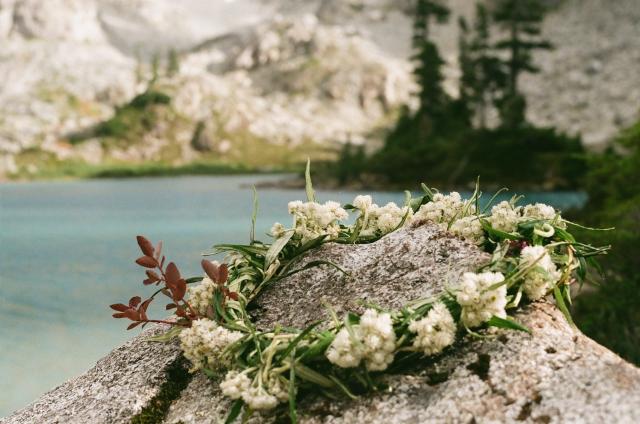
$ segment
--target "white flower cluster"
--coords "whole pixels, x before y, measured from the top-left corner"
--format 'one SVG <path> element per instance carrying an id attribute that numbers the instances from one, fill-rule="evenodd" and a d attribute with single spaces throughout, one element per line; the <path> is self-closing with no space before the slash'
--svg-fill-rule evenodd
<path id="1" fill-rule="evenodd" d="M 436 302 L 425 317 L 417 321 L 412 321 L 409 326 L 409 330 L 417 334 L 413 343 L 414 348 L 423 351 L 425 355 L 434 355 L 439 353 L 455 341 L 456 325 L 454 320 L 451 314 L 445 305 L 441 302 Z"/>
<path id="2" fill-rule="evenodd" d="M 464 202 L 458 192 L 452 192 L 448 195 L 444 195 L 440 193 L 436 193 L 431 201 L 421 206 L 412 219 L 415 221 L 420 220 L 430 221 L 446 229 L 450 223 L 455 219 L 460 219 L 475 213 L 475 206 Z"/>
<path id="3" fill-rule="evenodd" d="M 325 354 L 329 361 L 343 368 L 357 367 L 363 359 L 368 370 L 375 371 L 381 371 L 385 369 L 393 362 L 396 338 L 391 317 L 389 313 L 380 313 L 372 309 L 367 309 L 361 317 L 359 325 L 353 325 L 353 338 L 346 328 L 341 329 Z"/>
<path id="4" fill-rule="evenodd" d="M 484 234 L 484 230 L 478 216 L 472 215 L 454 221 L 449 230 L 451 233 L 456 235 L 477 245 L 483 244 L 485 240 Z"/>
<path id="5" fill-rule="evenodd" d="M 506 295 L 507 293 L 506 286 L 502 285 L 494 289 L 488 289 L 493 285 L 504 281 L 504 276 L 500 273 L 488 272 L 478 273 L 467 272 L 463 274 L 462 281 L 458 289 L 456 296 L 457 303 L 462 307 L 461 321 L 469 328 L 476 327 L 487 321 L 493 316 L 505 318 L 506 314 L 505 308 L 507 303 Z"/>
<path id="6" fill-rule="evenodd" d="M 288 400 L 288 395 L 287 388 L 277 375 L 269 378 L 269 391 L 260 385 L 254 385 L 249 377 L 244 372 L 240 373 L 236 371 L 229 371 L 222 382 L 220 383 L 220 387 L 224 395 L 233 399 L 241 399 L 252 409 L 259 410 L 273 409 L 279 402 Z"/>
<path id="7" fill-rule="evenodd" d="M 328 235 L 328 239 L 334 239 L 338 237 L 340 229 L 339 222 L 348 218 L 348 214 L 337 202 L 329 201 L 322 204 L 314 202 L 309 202 L 293 201 L 288 204 L 289 213 L 293 215 L 295 234 L 301 238 L 303 243 L 323 235 Z"/>
<path id="8" fill-rule="evenodd" d="M 537 203 L 532 205 L 526 205 L 522 210 L 522 221 L 531 220 L 544 220 L 553 221 L 558 226 L 562 228 L 566 228 L 566 224 L 562 220 L 560 216 L 556 210 L 551 206 L 541 203 Z"/>
<path id="9" fill-rule="evenodd" d="M 204 277 L 200 284 L 196 285 L 190 285 L 187 290 L 189 303 L 196 311 L 202 315 L 206 315 L 208 307 L 210 306 L 217 284 L 207 277 Z"/>
<path id="10" fill-rule="evenodd" d="M 240 339 L 243 335 L 242 333 L 229 330 L 208 319 L 200 319 L 193 322 L 191 327 L 183 330 L 179 336 L 181 347 L 185 357 L 193 364 L 192 371 L 200 369 L 207 365 L 214 368 L 220 365 L 220 355 L 226 347 Z"/>
<path id="11" fill-rule="evenodd" d="M 492 207 L 491 214 L 487 219 L 493 228 L 497 230 L 509 233 L 516 231 L 518 224 L 521 219 L 520 213 L 521 213 L 521 207 L 515 207 L 510 203 L 506 201 L 503 201 Z"/>
<path id="12" fill-rule="evenodd" d="M 359 235 L 366 236 L 383 235 L 389 233 L 398 228 L 405 216 L 408 216 L 405 222 L 409 222 L 413 214 L 412 210 L 407 206 L 400 208 L 394 202 L 390 202 L 381 207 L 373 203 L 371 196 L 368 195 L 364 196 L 360 195 L 354 199 L 353 204 L 361 213 L 362 225 Z"/>
<path id="13" fill-rule="evenodd" d="M 524 278 L 523 289 L 528 298 L 532 300 L 537 300 L 545 296 L 550 289 L 554 286 L 561 277 L 561 273 L 556 267 L 546 249 L 542 246 L 528 246 L 522 249 L 519 262 L 521 267 L 529 267 L 533 265 L 533 268 L 528 272 Z"/>

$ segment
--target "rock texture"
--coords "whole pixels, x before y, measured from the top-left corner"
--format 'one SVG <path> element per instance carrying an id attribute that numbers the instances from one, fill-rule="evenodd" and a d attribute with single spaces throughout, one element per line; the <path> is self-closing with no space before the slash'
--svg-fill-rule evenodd
<path id="1" fill-rule="evenodd" d="M 425 360 L 414 367 L 385 377 L 389 389 L 350 401 L 335 402 L 311 395 L 299 400 L 300 423 L 407 423 L 428 422 L 495 423 L 499 422 L 562 423 L 566 422 L 597 423 L 605 422 L 630 423 L 640 422 L 640 370 L 570 327 L 554 305 L 540 301 L 519 311 L 515 318 L 533 331 L 532 335 L 511 331 L 495 331 L 482 338 L 466 337 L 438 358 Z M 399 231 L 371 245 L 347 246 L 329 244 L 309 254 L 303 261 L 318 257 L 330 258 L 352 272 L 353 284 L 329 267 L 315 268 L 283 281 L 264 295 L 261 305 L 268 308 L 280 307 L 279 311 L 263 310 L 259 320 L 266 326 L 276 321 L 298 325 L 324 315 L 315 305 L 322 299 L 346 309 L 358 308 L 358 299 L 392 306 L 411 298 L 438 293 L 445 287 L 447 274 L 452 277 L 487 260 L 486 255 L 467 243 L 450 237 L 431 226 Z M 86 374 L 55 389 L 30 406 L 3 420 L 2 424 L 41 422 L 81 423 L 88 422 L 127 423 L 157 392 L 166 367 L 178 357 L 178 346 L 149 343 L 143 334 L 113 352 Z M 201 375 L 196 376 L 172 403 L 164 419 L 165 423 L 216 423 L 223 419 L 230 405 L 213 382 Z M 254 416 L 249 422 L 262 423 L 282 420 L 287 411 L 277 410 L 269 414 Z"/>

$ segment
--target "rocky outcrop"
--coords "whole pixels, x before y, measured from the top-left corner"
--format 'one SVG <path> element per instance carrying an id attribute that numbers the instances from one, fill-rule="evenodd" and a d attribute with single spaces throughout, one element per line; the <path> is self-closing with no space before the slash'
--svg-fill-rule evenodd
<path id="1" fill-rule="evenodd" d="M 325 147 L 336 142 L 380 142 L 378 128 L 391 125 L 394 112 L 402 104 L 415 103 L 410 60 L 412 0 L 309 0 L 302 2 L 275 0 L 236 0 L 232 2 L 149 0 L 0 0 L 0 75 L 4 75 L 0 93 L 0 174 L 11 174 L 38 166 L 31 157 L 20 160 L 19 152 L 39 150 L 56 159 L 79 159 L 87 162 L 160 160 L 180 164 L 208 154 L 189 146 L 198 121 L 205 119 L 216 159 L 233 161 L 244 154 L 247 145 L 281 146 L 280 156 L 307 142 Z M 558 3 L 545 21 L 543 31 L 557 49 L 535 54 L 542 73 L 522 77 L 522 87 L 529 101 L 528 117 L 534 124 L 555 126 L 572 134 L 582 134 L 587 144 L 596 146 L 636 120 L 640 109 L 640 74 L 628 71 L 640 65 L 640 11 L 635 0 L 565 0 Z M 127 150 L 99 138 L 90 141 L 100 149 L 69 145 L 68 136 L 112 117 L 116 108 L 144 90 L 152 75 L 150 61 L 159 54 L 163 70 L 169 49 L 177 50 L 181 65 L 178 73 L 161 76 L 160 86 L 175 97 L 175 111 L 182 119 L 166 119 L 146 136 L 134 137 L 136 145 Z M 472 17 L 473 1 L 449 0 L 453 13 L 449 24 L 432 28 L 446 63 L 446 89 L 455 95 L 459 73 L 457 62 L 457 16 Z M 157 149 L 159 138 L 166 148 Z"/>
<path id="2" fill-rule="evenodd" d="M 553 304 L 541 302 L 524 307 L 514 317 L 532 330 L 532 334 L 510 331 L 491 332 L 482 338 L 468 336 L 438 358 L 429 359 L 385 376 L 388 389 L 352 400 L 332 401 L 317 396 L 306 396 L 299 400 L 300 423 L 325 423 L 508 422 L 535 422 L 634 423 L 640 421 L 640 371 L 570 326 Z M 275 322 L 298 325 L 325 316 L 318 303 L 325 301 L 344 311 L 358 309 L 362 300 L 393 307 L 412 298 L 439 293 L 458 274 L 488 260 L 487 256 L 476 248 L 431 226 L 398 231 L 373 244 L 352 246 L 328 244 L 308 254 L 302 261 L 318 258 L 330 259 L 350 272 L 348 277 L 327 266 L 310 269 L 282 281 L 263 294 L 258 313 L 258 325 L 271 326 Z M 178 346 L 148 342 L 149 332 L 144 332 L 100 361 L 94 369 L 48 393 L 35 403 L 0 422 L 6 424 L 41 422 L 79 423 L 90 422 L 125 423 L 155 401 L 169 364 L 178 360 Z M 215 383 L 198 373 L 181 392 L 172 397 L 161 421 L 167 423 L 216 423 L 225 416 L 231 403 L 221 395 Z M 270 414 L 252 417 L 251 422 L 274 422 L 286 417 L 286 411 L 277 410 Z"/>

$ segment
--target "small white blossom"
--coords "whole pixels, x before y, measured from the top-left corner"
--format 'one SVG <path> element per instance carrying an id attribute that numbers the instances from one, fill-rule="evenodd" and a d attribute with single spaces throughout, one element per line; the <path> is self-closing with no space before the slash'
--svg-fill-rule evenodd
<path id="1" fill-rule="evenodd" d="M 398 228 L 405 216 L 408 218 L 404 222 L 409 222 L 413 214 L 412 210 L 408 207 L 398 207 L 394 202 L 390 202 L 380 208 L 378 205 L 369 203 L 366 209 L 360 209 L 362 212 L 362 226 L 360 231 L 360 235 L 365 236 L 384 235 L 389 233 Z"/>
<path id="2" fill-rule="evenodd" d="M 535 266 L 526 275 L 524 279 L 523 289 L 528 298 L 532 300 L 537 300 L 545 296 L 549 290 L 553 288 L 562 275 L 556 267 L 546 249 L 542 246 L 528 246 L 522 249 L 520 257 L 520 267 L 526 267 Z"/>
<path id="3" fill-rule="evenodd" d="M 288 382 L 278 374 L 271 373 L 268 380 L 267 389 L 270 394 L 276 397 L 279 401 L 284 402 L 288 401 L 289 397 L 288 389 Z"/>
<path id="4" fill-rule="evenodd" d="M 506 294 L 506 286 L 502 285 L 492 290 L 488 290 L 490 286 L 504 281 L 504 277 L 501 273 L 487 272 L 479 273 L 465 272 L 455 298 L 462 309 L 461 320 L 467 327 L 471 328 L 479 326 L 490 319 L 494 315 L 498 317 L 505 318 L 506 314 L 505 308 L 507 303 Z"/>
<path id="5" fill-rule="evenodd" d="M 421 206 L 412 219 L 415 221 L 424 220 L 437 224 L 446 229 L 450 222 L 457 218 L 458 219 L 471 215 L 475 213 L 475 206 L 464 201 L 458 192 L 452 192 L 448 195 L 444 195 L 440 193 L 436 193 L 431 201 Z"/>
<path id="6" fill-rule="evenodd" d="M 229 371 L 225 376 L 224 380 L 220 383 L 220 387 L 224 395 L 233 399 L 237 399 L 241 398 L 244 392 L 248 391 L 251 385 L 251 381 L 246 374 L 235 371 Z"/>
<path id="7" fill-rule="evenodd" d="M 479 218 L 476 216 L 468 216 L 463 218 L 455 220 L 451 226 L 450 232 L 471 242 L 477 245 L 483 244 L 485 240 L 483 228 Z"/>
<path id="8" fill-rule="evenodd" d="M 379 371 L 386 369 L 392 361 L 393 363 L 396 338 L 391 317 L 388 313 L 379 313 L 372 309 L 367 309 L 361 317 L 360 324 L 352 327 L 354 335 L 356 340 L 352 340 L 346 328 L 341 329 L 328 349 L 326 355 L 329 361 L 343 368 L 357 367 L 363 359 L 368 370 Z"/>
<path id="9" fill-rule="evenodd" d="M 545 204 L 539 203 L 531 205 L 527 205 L 523 208 L 522 213 L 522 221 L 535 220 L 543 220 L 552 221 L 558 226 L 562 228 L 566 228 L 566 224 L 565 224 L 560 215 L 553 207 Z"/>
<path id="10" fill-rule="evenodd" d="M 330 201 L 323 204 L 312 202 L 293 201 L 288 204 L 289 213 L 293 215 L 293 224 L 296 236 L 300 238 L 303 243 L 324 235 L 328 235 L 328 239 L 334 239 L 338 237 L 340 229 L 339 222 L 348 218 L 347 212 L 341 207 L 339 203 Z"/>
<path id="11" fill-rule="evenodd" d="M 232 331 L 220 326 L 214 321 L 207 319 L 200 319 L 193 322 L 191 327 L 183 330 L 179 336 L 184 356 L 193 364 L 192 371 L 203 368 L 206 365 L 214 368 L 222 365 L 220 355 L 226 347 L 238 340 L 244 335 L 240 332 Z"/>
<path id="12" fill-rule="evenodd" d="M 518 223 L 520 220 L 521 207 L 513 207 L 508 201 L 503 201 L 492 207 L 491 214 L 487 219 L 493 228 L 497 230 L 509 233 L 516 231 Z"/>
<path id="13" fill-rule="evenodd" d="M 372 309 L 367 309 L 361 318 L 359 326 L 362 334 L 362 338 L 365 349 L 365 353 L 364 358 L 367 369 L 374 371 L 380 371 L 385 369 L 393 362 L 396 338 L 390 314 L 386 313 L 379 313 Z"/>
<path id="14" fill-rule="evenodd" d="M 343 368 L 350 368 L 358 366 L 363 357 L 364 351 L 361 344 L 357 344 L 352 341 L 348 331 L 346 328 L 342 328 L 337 334 L 330 346 L 327 350 L 326 355 L 330 362 Z M 356 333 L 356 338 L 359 339 L 359 332 L 356 326 L 354 329 L 354 333 Z"/>
<path id="15" fill-rule="evenodd" d="M 373 203 L 372 198 L 370 195 L 358 195 L 354 200 L 352 204 L 353 204 L 353 206 L 362 211 L 366 211 L 371 207 Z"/>
<path id="16" fill-rule="evenodd" d="M 278 403 L 278 399 L 274 395 L 270 394 L 261 386 L 252 386 L 247 390 L 243 392 L 242 397 L 243 401 L 252 409 L 257 410 L 265 410 L 272 409 L 276 407 Z"/>
<path id="17" fill-rule="evenodd" d="M 196 311 L 202 315 L 206 315 L 208 307 L 210 306 L 213 298 L 214 292 L 216 290 L 217 284 L 212 281 L 209 277 L 204 277 L 199 285 L 190 285 L 187 290 L 188 299 L 189 303 Z"/>
<path id="18" fill-rule="evenodd" d="M 270 230 L 270 235 L 276 239 L 282 236 L 286 231 L 286 229 L 282 223 L 277 222 L 275 223 L 274 223 Z"/>
<path id="19" fill-rule="evenodd" d="M 412 321 L 409 326 L 409 330 L 417 334 L 414 340 L 413 346 L 418 350 L 423 351 L 425 355 L 434 355 L 439 353 L 455 341 L 456 325 L 452 316 L 448 309 L 441 301 L 434 304 L 425 317 L 417 321 Z"/>

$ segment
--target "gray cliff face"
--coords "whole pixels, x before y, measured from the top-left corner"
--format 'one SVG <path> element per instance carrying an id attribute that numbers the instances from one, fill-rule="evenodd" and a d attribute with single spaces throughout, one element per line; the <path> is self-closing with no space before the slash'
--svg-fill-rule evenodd
<path id="1" fill-rule="evenodd" d="M 571 327 L 553 304 L 541 302 L 525 307 L 514 317 L 532 330 L 533 335 L 512 331 L 496 331 L 482 339 L 467 337 L 438 358 L 424 360 L 408 370 L 384 377 L 389 389 L 350 401 L 330 401 L 322 397 L 306 396 L 299 400 L 299 418 L 302 423 L 380 423 L 459 422 L 467 423 L 520 422 L 634 423 L 640 421 L 640 371 Z M 359 309 L 358 299 L 393 307 L 410 299 L 440 293 L 447 281 L 489 259 L 486 255 L 467 243 L 449 236 L 430 226 L 399 231 L 373 244 L 352 246 L 328 244 L 308 255 L 303 261 L 319 258 L 330 259 L 352 273 L 348 280 L 329 267 L 315 268 L 293 276 L 264 293 L 258 325 L 269 326 L 276 322 L 298 325 L 324 316 L 324 310 L 317 305 L 323 300 L 343 311 Z M 65 422 L 70 423 L 125 423 L 149 404 L 166 378 L 165 369 L 179 358 L 179 348 L 174 344 L 157 344 L 145 340 L 156 329 L 145 332 L 111 353 L 87 373 L 56 388 L 28 407 L 3 420 L 2 424 Z M 230 408 L 230 401 L 222 396 L 216 384 L 198 373 L 172 403 L 164 419 L 164 423 L 218 423 Z M 278 411 L 250 419 L 254 423 L 274 422 L 284 416 Z"/>
<path id="2" fill-rule="evenodd" d="M 35 163 L 22 163 L 19 154 L 33 148 L 57 160 L 76 159 L 90 163 L 170 159 L 178 165 L 198 158 L 200 153 L 189 144 L 198 121 L 205 121 L 216 152 L 224 157 L 241 153 L 242 143 L 247 137 L 287 148 L 311 141 L 325 146 L 337 141 L 381 143 L 375 129 L 392 125 L 394 114 L 402 104 L 415 105 L 410 56 L 412 9 L 410 0 L 236 0 L 228 3 L 203 0 L 0 0 L 0 76 L 0 174 L 38 171 Z M 558 3 L 544 22 L 543 33 L 556 47 L 555 51 L 535 53 L 541 73 L 522 76 L 521 85 L 529 103 L 528 117 L 535 125 L 549 125 L 572 134 L 582 134 L 586 145 L 600 146 L 619 130 L 637 120 L 640 107 L 640 63 L 640 10 L 637 0 L 565 0 Z M 164 60 L 169 48 L 178 50 L 181 67 L 176 75 L 161 75 L 160 87 L 174 97 L 173 110 L 184 119 L 166 122 L 131 148 L 115 148 L 98 137 L 72 147 L 67 138 L 113 116 L 115 109 L 144 90 L 151 76 L 149 61 L 156 54 Z M 453 14 L 448 24 L 434 27 L 433 36 L 445 61 L 445 88 L 455 96 L 460 73 L 457 63 L 458 16 L 472 17 L 474 3 L 468 0 L 448 0 Z M 163 149 L 172 152 L 169 157 L 161 155 Z"/>

